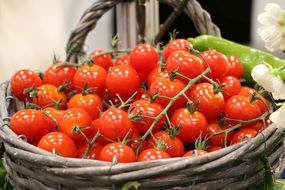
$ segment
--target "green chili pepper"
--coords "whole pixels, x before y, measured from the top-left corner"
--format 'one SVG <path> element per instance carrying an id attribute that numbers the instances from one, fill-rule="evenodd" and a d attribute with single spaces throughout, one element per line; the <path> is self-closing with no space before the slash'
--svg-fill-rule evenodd
<path id="1" fill-rule="evenodd" d="M 188 38 L 188 39 L 195 49 L 200 51 L 204 51 L 209 49 L 213 49 L 218 51 L 226 55 L 232 55 L 237 56 L 243 65 L 244 71 L 243 77 L 247 80 L 252 81 L 251 72 L 254 66 L 264 63 L 271 65 L 272 69 L 272 73 L 278 76 L 283 80 L 285 79 L 285 72 L 284 68 L 285 64 L 285 60 L 280 59 L 273 55 L 269 53 L 246 46 L 223 38 L 207 35 L 201 35 L 195 38 Z"/>

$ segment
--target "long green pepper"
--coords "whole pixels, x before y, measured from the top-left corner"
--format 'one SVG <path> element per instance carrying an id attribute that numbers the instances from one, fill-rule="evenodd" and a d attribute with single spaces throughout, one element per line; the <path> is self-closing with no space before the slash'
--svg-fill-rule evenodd
<path id="1" fill-rule="evenodd" d="M 246 46 L 223 38 L 209 35 L 201 35 L 195 38 L 188 38 L 188 40 L 192 44 L 194 49 L 201 51 L 204 51 L 209 49 L 213 49 L 218 51 L 226 55 L 232 55 L 237 56 L 243 65 L 244 69 L 243 77 L 247 80 L 252 81 L 251 71 L 256 65 L 264 63 L 271 65 L 272 69 L 272 73 L 279 76 L 284 82 L 285 78 L 285 72 L 284 68 L 285 64 L 285 60 L 283 60 L 269 53 Z"/>

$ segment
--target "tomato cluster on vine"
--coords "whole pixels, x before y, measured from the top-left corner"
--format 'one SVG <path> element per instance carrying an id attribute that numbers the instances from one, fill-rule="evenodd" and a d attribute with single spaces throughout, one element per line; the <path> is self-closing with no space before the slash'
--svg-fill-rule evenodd
<path id="1" fill-rule="evenodd" d="M 169 42 L 162 50 L 157 50 L 152 44 L 139 44 L 128 52 L 123 54 L 96 50 L 90 53 L 88 61 L 77 65 L 67 62 L 57 61 L 43 72 L 42 78 L 38 73 L 28 69 L 17 71 L 12 77 L 10 83 L 12 93 L 19 99 L 25 102 L 26 108 L 18 111 L 11 116 L 10 127 L 17 135 L 22 135 L 26 137 L 27 142 L 45 150 L 64 157 L 85 158 L 113 162 L 131 162 L 160 159 L 173 157 L 194 156 L 208 153 L 253 138 L 268 125 L 267 113 L 271 106 L 269 101 L 256 90 L 251 87 L 242 85 L 241 80 L 243 72 L 243 66 L 237 57 L 223 54 L 214 50 L 199 52 L 193 50 L 191 45 L 186 39 L 176 39 Z"/>

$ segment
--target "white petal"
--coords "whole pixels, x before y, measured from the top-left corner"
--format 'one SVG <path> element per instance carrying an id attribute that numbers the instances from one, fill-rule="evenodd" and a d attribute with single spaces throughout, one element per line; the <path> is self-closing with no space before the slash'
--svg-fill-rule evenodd
<path id="1" fill-rule="evenodd" d="M 259 14 L 257 19 L 258 21 L 259 22 L 264 25 L 269 26 L 267 25 L 271 25 L 275 23 L 277 24 L 277 20 L 272 16 L 268 13 L 267 12 Z"/>
<path id="2" fill-rule="evenodd" d="M 274 3 L 269 3 L 265 5 L 265 11 L 269 13 L 277 19 L 279 20 L 282 19 L 282 11 L 283 11 L 282 9 L 278 4 Z"/>
<path id="3" fill-rule="evenodd" d="M 258 33 L 260 36 L 262 40 L 270 42 L 271 41 L 275 38 L 277 37 L 275 36 L 280 36 L 281 32 L 281 30 L 282 30 L 280 26 L 276 25 L 271 25 L 269 26 L 265 26 L 258 28 Z"/>
<path id="4" fill-rule="evenodd" d="M 255 66 L 252 70 L 251 74 L 253 78 L 255 81 L 259 81 L 264 75 L 270 72 L 270 68 L 267 66 L 263 64 L 259 64 Z"/>
<path id="5" fill-rule="evenodd" d="M 272 113 L 269 118 L 277 127 L 284 128 L 285 126 L 285 105 L 282 105 L 279 109 Z"/>
<path id="6" fill-rule="evenodd" d="M 273 88 L 275 89 L 272 93 L 274 99 L 276 100 L 285 99 L 285 85 L 283 81 L 277 77 L 274 77 L 273 81 L 272 82 L 273 86 L 274 84 Z"/>

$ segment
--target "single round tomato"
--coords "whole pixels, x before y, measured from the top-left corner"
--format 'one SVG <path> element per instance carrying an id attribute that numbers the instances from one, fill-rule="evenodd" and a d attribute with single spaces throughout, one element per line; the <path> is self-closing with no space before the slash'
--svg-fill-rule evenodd
<path id="1" fill-rule="evenodd" d="M 265 127 L 262 121 L 261 121 L 254 123 L 254 125 L 252 125 L 249 127 L 257 131 L 258 132 L 260 132 L 266 128 L 266 125 Z M 241 127 L 240 129 L 247 128 L 245 127 Z"/>
<path id="2" fill-rule="evenodd" d="M 104 111 L 100 117 L 100 121 L 99 130 L 100 134 L 107 139 L 114 141 L 119 141 L 123 140 L 126 136 L 131 137 L 132 135 L 133 126 L 132 123 L 129 118 L 127 113 L 123 110 L 118 108 L 109 108 L 108 110 Z"/>
<path id="3" fill-rule="evenodd" d="M 257 99 L 253 100 L 252 103 L 257 105 L 260 109 L 262 113 L 265 113 L 270 107 L 271 106 L 269 101 L 260 94 L 255 90 L 252 88 L 244 86 L 242 86 L 238 94 L 246 97 L 249 98 L 250 98 L 254 93 Z"/>
<path id="4" fill-rule="evenodd" d="M 129 64 L 130 62 L 130 57 L 127 53 L 126 55 L 121 55 L 123 56 L 116 57 L 116 59 L 114 59 L 113 64 L 113 66 L 124 65 L 125 64 Z"/>
<path id="5" fill-rule="evenodd" d="M 169 74 L 167 70 L 166 69 L 162 69 L 160 65 L 159 65 L 153 69 L 148 75 L 147 79 L 146 83 L 147 81 L 147 86 L 150 87 L 152 83 L 156 78 L 161 77 L 168 78 L 169 76 Z"/>
<path id="6" fill-rule="evenodd" d="M 94 119 L 98 118 L 100 115 L 100 113 L 103 109 L 103 104 L 99 96 L 95 94 L 84 94 L 80 93 L 75 95 L 69 100 L 68 104 L 68 108 L 81 108 L 88 112 L 90 116 Z"/>
<path id="7" fill-rule="evenodd" d="M 48 107 L 43 110 L 44 112 L 44 116 L 45 114 L 48 123 L 50 127 L 49 132 L 55 131 L 56 130 L 58 126 L 58 122 L 64 111 L 63 110 L 59 110 L 52 107 Z"/>
<path id="8" fill-rule="evenodd" d="M 237 131 L 233 137 L 232 142 L 234 144 L 236 144 L 243 141 L 247 141 L 253 138 L 258 134 L 256 130 L 251 128 L 243 128 L 245 129 L 241 129 Z"/>
<path id="9" fill-rule="evenodd" d="M 77 157 L 77 149 L 74 141 L 67 135 L 63 133 L 59 132 L 51 132 L 42 137 L 38 143 L 38 147 L 45 150 L 49 152 L 53 152 L 58 155 L 65 157 L 73 157 L 73 158 Z"/>
<path id="10" fill-rule="evenodd" d="M 49 129 L 49 125 L 46 121 L 46 119 L 44 115 L 40 111 L 32 109 L 22 109 L 24 110 L 20 110 L 14 114 L 11 118 L 10 123 L 10 128 L 18 135 L 24 135 L 29 143 L 34 143 L 38 141 L 41 137 L 48 133 Z"/>
<path id="11" fill-rule="evenodd" d="M 98 65 L 105 69 L 106 70 L 107 70 L 113 65 L 112 58 L 111 54 L 106 54 L 98 56 L 95 55 L 97 55 L 104 52 L 102 49 L 97 49 L 99 50 L 94 50 L 94 51 L 90 53 L 90 56 L 94 65 Z"/>
<path id="12" fill-rule="evenodd" d="M 128 146 L 124 144 L 115 142 L 116 143 L 111 143 L 104 146 L 99 155 L 99 160 L 105 161 L 112 162 L 115 160 L 119 163 L 125 163 L 134 162 L 137 160 L 136 157 L 134 150 Z"/>
<path id="13" fill-rule="evenodd" d="M 179 157 L 183 156 L 185 152 L 185 148 L 183 142 L 177 137 L 171 137 L 167 131 L 158 131 L 160 132 L 156 132 L 149 141 L 150 147 L 150 148 L 154 148 L 157 146 L 162 146 L 161 150 L 163 150 L 168 153 L 171 157 Z"/>
<path id="14" fill-rule="evenodd" d="M 14 74 L 11 78 L 10 85 L 11 83 L 11 90 L 12 92 L 18 99 L 23 100 L 27 99 L 29 98 L 29 94 L 25 93 L 25 89 L 38 87 L 38 86 L 42 85 L 42 81 L 38 74 L 31 70 L 25 69 L 21 70 L 20 70 L 15 73 Z"/>
<path id="15" fill-rule="evenodd" d="M 60 63 L 62 62 L 51 65 L 44 73 L 43 78 L 43 82 L 46 84 L 50 84 L 55 86 L 58 87 L 64 84 L 66 84 L 68 88 L 71 88 L 72 84 L 73 78 L 77 70 L 77 68 L 73 66 L 59 66 L 63 63 Z"/>
<path id="16" fill-rule="evenodd" d="M 76 91 L 78 92 L 82 92 L 82 88 L 83 89 L 87 87 L 88 88 L 90 92 L 96 92 L 97 94 L 101 94 L 104 92 L 105 88 L 105 80 L 107 73 L 107 71 L 102 67 L 98 65 L 94 65 L 90 67 L 90 66 L 85 65 L 81 67 L 80 67 L 75 74 L 73 80 L 73 85 Z"/>
<path id="17" fill-rule="evenodd" d="M 92 121 L 91 117 L 84 109 L 80 108 L 71 108 L 64 111 L 64 112 L 58 123 L 58 128 L 59 132 L 63 132 L 69 136 L 74 140 L 76 144 L 85 143 L 86 143 L 86 139 L 84 137 L 81 133 L 83 133 L 89 140 L 91 136 L 92 138 L 93 132 L 92 127 L 90 126 Z M 79 128 L 81 132 L 75 130 L 75 126 Z"/>
<path id="18" fill-rule="evenodd" d="M 66 108 L 67 98 L 64 92 L 59 92 L 57 87 L 56 87 L 53 85 L 48 84 L 44 84 L 38 87 L 37 87 L 35 96 L 34 97 L 33 92 L 29 94 L 34 98 L 32 100 L 34 104 L 35 104 L 43 108 L 48 107 L 53 107 L 57 108 L 64 109 Z"/>
<path id="19" fill-rule="evenodd" d="M 210 67 L 211 71 L 207 76 L 212 79 L 217 80 L 217 81 L 223 78 L 227 74 L 228 70 L 228 62 L 227 57 L 223 54 L 217 51 L 213 50 L 207 50 L 203 52 L 202 52 L 201 56 L 202 56 L 204 61 L 204 65 L 207 67 Z"/>
<path id="20" fill-rule="evenodd" d="M 178 51 L 173 52 L 168 58 L 166 62 L 166 69 L 169 73 L 170 72 L 176 71 L 191 79 L 195 78 L 196 77 L 201 74 L 204 70 L 204 66 L 202 60 L 198 57 L 194 55 L 189 53 L 182 50 L 178 50 Z M 180 76 L 177 76 L 176 78 L 182 81 L 186 84 L 190 81 Z"/>
<path id="21" fill-rule="evenodd" d="M 169 158 L 171 157 L 168 153 L 162 150 L 157 149 L 153 148 L 149 148 L 145 150 L 140 153 L 138 157 L 138 161 L 144 161 L 157 160 Z"/>
<path id="22" fill-rule="evenodd" d="M 150 94 L 147 89 L 146 89 L 142 87 L 140 87 L 136 92 L 135 96 L 133 98 L 134 101 L 142 99 L 148 99 L 150 98 Z"/>
<path id="23" fill-rule="evenodd" d="M 253 119 L 258 117 L 262 114 L 260 108 L 255 104 L 251 103 L 247 97 L 240 95 L 237 95 L 233 96 L 226 101 L 224 112 L 225 116 L 230 119 L 233 119 L 245 121 Z M 229 121 L 230 124 L 235 125 L 239 123 L 235 121 Z M 244 126 L 249 126 L 253 124 L 248 124 Z"/>
<path id="24" fill-rule="evenodd" d="M 145 81 L 148 73 L 157 66 L 159 59 L 159 55 L 155 48 L 150 44 L 138 44 L 132 49 L 129 55 L 130 55 L 130 65 L 137 71 L 140 76 L 141 81 Z"/>
<path id="25" fill-rule="evenodd" d="M 89 151 L 86 158 L 89 159 L 98 160 L 99 158 L 100 153 L 104 146 L 100 144 L 95 142 L 89 150 Z M 86 142 L 85 144 L 81 144 L 79 145 L 77 151 L 78 149 L 78 158 L 83 158 L 85 155 L 86 150 L 87 152 L 88 145 Z"/>
<path id="26" fill-rule="evenodd" d="M 178 79 L 174 79 L 173 81 L 168 78 L 165 78 L 159 77 L 152 83 L 149 89 L 149 91 L 152 96 L 158 93 L 159 95 L 167 97 L 172 98 L 178 94 L 179 92 L 185 88 L 185 84 L 179 80 Z M 176 100 L 170 109 L 173 110 L 177 109 L 181 107 L 184 107 L 186 103 L 186 99 L 182 96 L 177 100 Z M 167 106 L 168 102 L 169 104 L 169 98 L 159 97 L 155 100 L 155 103 L 159 104 L 163 107 Z"/>
<path id="27" fill-rule="evenodd" d="M 224 147 L 226 145 L 230 145 L 232 140 L 232 138 L 234 134 L 234 132 L 231 132 L 226 135 L 225 133 L 224 133 L 217 135 L 214 136 L 210 139 L 208 143 L 209 143 L 210 147 L 216 147 L 214 146 Z M 229 127 L 224 126 L 220 126 L 216 121 L 213 121 L 209 123 L 208 128 L 208 134 L 207 136 L 209 137 L 215 134 L 220 133 L 228 128 Z"/>
<path id="28" fill-rule="evenodd" d="M 182 156 L 184 157 L 197 156 L 207 154 L 208 152 L 204 150 L 199 149 L 195 149 L 193 150 L 188 151 Z"/>
<path id="29" fill-rule="evenodd" d="M 130 65 L 126 64 L 124 65 L 115 66 L 111 68 L 110 69 L 106 77 L 106 87 L 112 96 L 116 96 L 117 93 L 123 100 L 126 100 L 138 90 L 140 86 L 140 81 L 139 76 L 135 69 L 133 69 Z"/>
<path id="30" fill-rule="evenodd" d="M 150 100 L 146 99 L 142 99 L 136 101 L 131 104 L 128 110 L 130 116 L 138 116 L 139 113 L 141 118 L 142 116 L 142 120 L 138 121 L 133 121 L 133 124 L 138 131 L 142 133 L 146 132 L 152 124 L 154 119 L 151 119 L 159 115 L 163 110 L 163 109 L 160 104 L 155 103 L 151 103 Z M 162 127 L 165 121 L 165 117 L 161 117 L 161 118 L 156 124 L 153 128 L 152 132 L 154 132 L 159 131 Z"/>
<path id="31" fill-rule="evenodd" d="M 228 68 L 227 75 L 237 77 L 235 78 L 240 79 L 242 77 L 243 73 L 243 66 L 240 61 L 238 57 L 237 56 L 229 55 L 227 56 L 228 64 Z"/>
<path id="32" fill-rule="evenodd" d="M 203 138 L 207 134 L 208 128 L 207 126 L 208 124 L 207 120 L 204 115 L 197 111 L 193 113 L 188 110 L 185 108 L 181 108 L 176 110 L 175 110 L 170 119 L 171 123 L 176 127 L 179 127 L 180 131 L 179 130 L 178 136 L 183 142 L 188 143 L 195 143 L 198 137 L 202 137 Z"/>
<path id="33" fill-rule="evenodd" d="M 163 51 L 163 57 L 166 62 L 168 58 L 174 51 L 181 50 L 186 52 L 190 52 L 189 51 L 192 47 L 192 46 L 188 40 L 184 39 L 183 39 L 179 38 L 181 39 L 176 39 L 169 41 L 167 45 L 165 47 Z"/>
<path id="34" fill-rule="evenodd" d="M 221 92 L 219 92 L 215 94 L 214 91 L 212 84 L 204 82 L 196 85 L 191 88 L 188 94 L 188 97 L 192 100 L 195 105 L 199 102 L 198 111 L 202 113 L 206 118 L 210 120 L 214 120 L 218 118 L 218 116 L 222 113 L 224 108 L 225 102 L 224 98 Z"/>
<path id="35" fill-rule="evenodd" d="M 229 97 L 230 97 L 239 93 L 241 89 L 241 85 L 239 80 L 236 78 L 232 76 L 226 76 L 222 79 L 221 79 L 220 83 L 222 86 L 222 93 L 226 101 Z"/>

